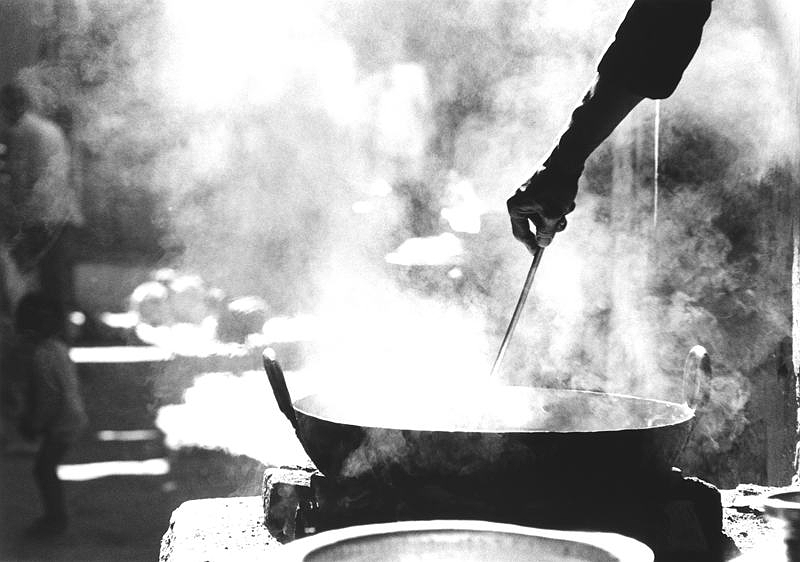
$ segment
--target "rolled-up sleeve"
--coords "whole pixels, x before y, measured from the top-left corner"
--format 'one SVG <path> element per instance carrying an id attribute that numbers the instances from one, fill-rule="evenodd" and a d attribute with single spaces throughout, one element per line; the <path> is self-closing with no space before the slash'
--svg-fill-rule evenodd
<path id="1" fill-rule="evenodd" d="M 654 99 L 666 98 L 674 92 L 685 70 L 699 46 L 704 25 L 711 12 L 711 0 L 635 0 L 618 29 L 614 39 L 601 59 L 597 70 L 601 77 L 610 79 L 635 94 Z"/>

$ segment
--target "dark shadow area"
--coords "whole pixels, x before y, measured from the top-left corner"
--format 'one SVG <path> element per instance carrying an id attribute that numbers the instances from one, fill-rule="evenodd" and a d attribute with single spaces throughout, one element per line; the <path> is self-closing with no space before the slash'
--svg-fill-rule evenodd
<path id="1" fill-rule="evenodd" d="M 39 502 L 30 473 L 33 461 L 32 455 L 24 453 L 7 453 L 0 460 L 0 556 L 3 561 L 128 561 L 157 560 L 161 537 L 167 529 L 172 511 L 185 501 L 200 498 L 258 494 L 264 467 L 259 462 L 244 456 L 232 456 L 223 452 L 198 449 L 186 449 L 166 455 L 170 469 L 166 475 L 113 475 L 82 481 L 66 481 L 65 486 L 72 523 L 64 535 L 46 539 L 30 539 L 25 536 L 25 529 L 39 513 Z M 102 461 L 109 448 L 101 446 L 95 441 L 87 439 L 77 445 L 64 462 L 70 465 Z M 135 460 L 155 458 L 153 452 L 164 447 L 151 442 L 114 445 L 114 457 Z"/>

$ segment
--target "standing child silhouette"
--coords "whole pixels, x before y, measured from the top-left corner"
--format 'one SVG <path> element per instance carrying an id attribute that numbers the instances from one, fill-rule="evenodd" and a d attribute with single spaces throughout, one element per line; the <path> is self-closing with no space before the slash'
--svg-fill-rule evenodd
<path id="1" fill-rule="evenodd" d="M 16 311 L 16 328 L 24 345 L 28 350 L 28 359 L 25 363 L 29 391 L 26 410 L 21 419 L 20 434 L 29 439 L 41 438 L 40 446 L 36 455 L 33 473 L 43 501 L 44 515 L 37 520 L 29 530 L 30 534 L 38 536 L 54 535 L 63 532 L 67 526 L 67 516 L 62 483 L 57 476 L 57 467 L 70 447 L 76 441 L 87 424 L 87 420 L 75 366 L 69 356 L 69 350 L 63 338 L 65 319 L 63 308 L 55 297 L 39 293 L 31 293 L 21 298 Z"/>

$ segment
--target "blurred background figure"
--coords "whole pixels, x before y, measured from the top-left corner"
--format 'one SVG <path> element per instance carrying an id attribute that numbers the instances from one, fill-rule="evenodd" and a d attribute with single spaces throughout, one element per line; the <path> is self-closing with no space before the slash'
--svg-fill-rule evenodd
<path id="1" fill-rule="evenodd" d="M 17 380 L 24 386 L 25 406 L 20 422 L 20 433 L 29 440 L 40 439 L 34 465 L 33 474 L 42 499 L 44 513 L 28 530 L 31 536 L 48 536 L 61 533 L 66 530 L 68 521 L 62 484 L 57 473 L 57 467 L 69 449 L 77 440 L 87 425 L 88 421 L 80 391 L 76 368 L 71 359 L 63 336 L 66 320 L 62 306 L 51 296 L 41 293 L 30 293 L 21 299 L 16 311 L 16 327 L 20 340 L 19 344 L 28 352 L 20 355 L 28 359 L 18 365 L 23 371 L 17 374 Z"/>
<path id="2" fill-rule="evenodd" d="M 76 230 L 83 222 L 76 193 L 70 181 L 70 150 L 65 134 L 56 123 L 34 111 L 30 93 L 19 83 L 10 83 L 0 88 L 0 113 L 3 123 L 0 134 L 3 162 L 0 187 L 0 223 L 2 243 L 10 254 L 11 260 L 5 260 L 4 270 L 14 267 L 18 271 L 4 274 L 5 285 L 14 274 L 22 278 L 27 290 L 39 289 L 59 302 L 66 309 L 74 308 L 74 295 L 70 265 L 75 244 Z M 4 287 L 5 299 L 13 301 L 8 295 L 8 289 Z"/>

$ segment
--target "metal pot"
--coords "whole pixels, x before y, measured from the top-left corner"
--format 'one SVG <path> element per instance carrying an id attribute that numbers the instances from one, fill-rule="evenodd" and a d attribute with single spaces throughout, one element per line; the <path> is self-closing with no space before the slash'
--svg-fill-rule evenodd
<path id="1" fill-rule="evenodd" d="M 419 521 L 357 526 L 323 533 L 294 541 L 281 549 L 280 558 L 287 562 L 311 561 L 318 562 L 335 561 L 340 562 L 374 560 L 389 562 L 406 560 L 447 562 L 494 561 L 545 560 L 555 562 L 653 562 L 653 552 L 641 542 L 617 534 L 546 530 L 513 525 L 473 521 L 448 520 L 444 521 Z"/>
<path id="2" fill-rule="evenodd" d="M 769 494 L 764 500 L 763 505 L 764 511 L 774 527 L 782 536 L 783 544 L 779 545 L 777 541 L 771 545 L 773 549 L 770 559 L 777 561 L 796 562 L 800 561 L 800 489 Z"/>
<path id="3" fill-rule="evenodd" d="M 557 494 L 559 481 L 572 486 L 578 481 L 593 486 L 610 482 L 647 481 L 669 472 L 687 440 L 695 421 L 691 398 L 697 394 L 694 383 L 686 390 L 687 404 L 610 393 L 509 386 L 431 390 L 384 385 L 354 392 L 350 389 L 327 390 L 292 401 L 279 363 L 265 357 L 264 364 L 279 406 L 292 424 L 304 449 L 320 471 L 330 478 L 341 480 L 366 478 L 392 482 L 455 477 L 492 482 L 514 479 L 537 482 Z M 708 360 L 694 362 L 707 368 Z"/>

